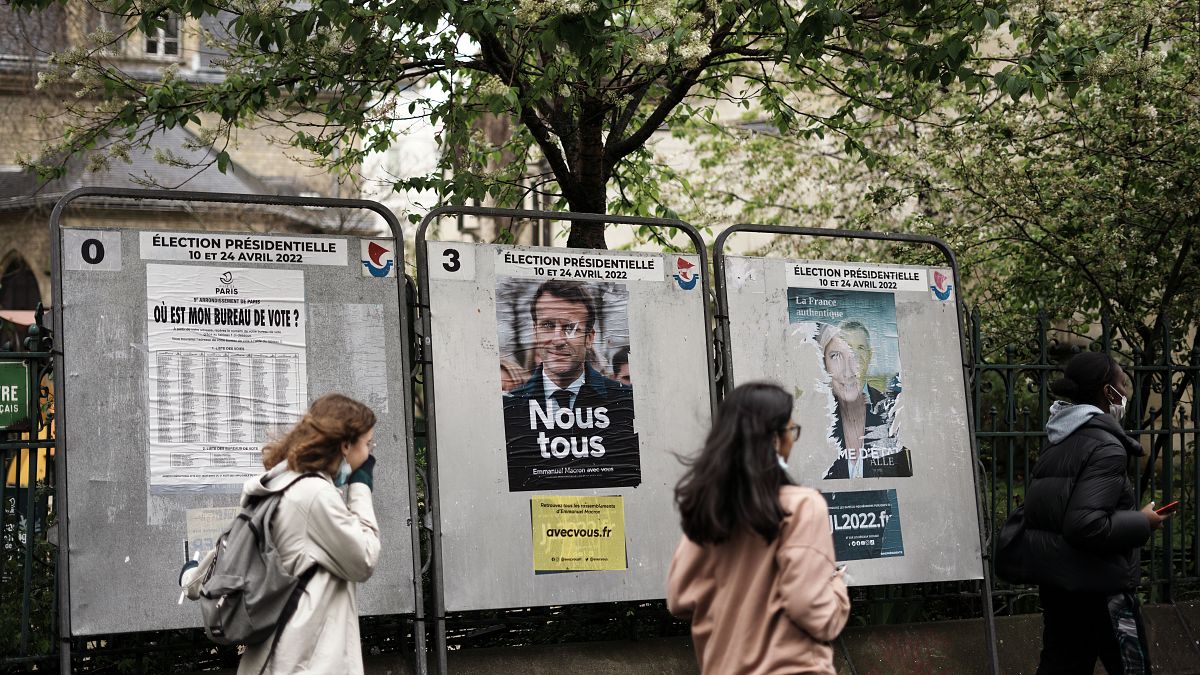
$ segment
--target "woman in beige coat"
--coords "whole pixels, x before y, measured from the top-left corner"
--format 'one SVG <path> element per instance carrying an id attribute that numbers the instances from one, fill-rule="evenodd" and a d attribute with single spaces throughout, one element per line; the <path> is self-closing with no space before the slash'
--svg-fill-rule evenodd
<path id="1" fill-rule="evenodd" d="M 316 565 L 316 572 L 307 585 L 292 616 L 283 627 L 273 650 L 271 640 L 247 647 L 241 659 L 238 675 L 262 673 L 289 674 L 363 673 L 356 594 L 356 585 L 367 580 L 374 570 L 381 546 L 372 500 L 374 457 L 372 453 L 375 416 L 368 407 L 340 394 L 328 394 L 314 402 L 307 413 L 286 435 L 263 448 L 266 473 L 245 483 L 241 503 L 276 492 L 296 481 L 283 495 L 275 516 L 272 533 L 284 569 L 297 577 Z M 191 597 L 197 598 L 207 560 L 182 578 Z M 317 474 L 297 481 L 305 473 Z"/>
<path id="2" fill-rule="evenodd" d="M 675 490 L 684 533 L 669 570 L 667 601 L 671 613 L 691 621 L 695 650 L 702 672 L 729 674 L 806 673 L 835 674 L 830 643 L 840 633 L 849 615 L 849 600 L 842 573 L 836 566 L 825 501 L 817 491 L 792 485 L 785 464 L 801 429 L 790 420 L 794 399 L 776 385 L 757 383 L 739 386 L 722 402 L 706 443 Z"/>

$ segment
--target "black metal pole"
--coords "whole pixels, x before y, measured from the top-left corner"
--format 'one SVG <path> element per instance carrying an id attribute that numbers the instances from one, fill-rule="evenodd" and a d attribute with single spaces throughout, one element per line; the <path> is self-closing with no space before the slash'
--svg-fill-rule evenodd
<path id="1" fill-rule="evenodd" d="M 69 540 L 69 501 L 67 481 L 67 458 L 61 434 L 55 433 L 55 508 L 58 512 L 57 587 L 60 673 L 71 673 L 71 641 Z M 54 206 L 50 219 L 50 239 L 52 280 L 52 335 L 61 342 L 62 332 L 62 260 L 60 220 L 62 212 L 70 197 L 81 191 L 77 190 L 67 195 Z M 53 349 L 56 405 L 55 410 L 56 428 L 62 428 L 68 416 L 62 403 L 65 381 L 62 349 L 60 345 Z"/>

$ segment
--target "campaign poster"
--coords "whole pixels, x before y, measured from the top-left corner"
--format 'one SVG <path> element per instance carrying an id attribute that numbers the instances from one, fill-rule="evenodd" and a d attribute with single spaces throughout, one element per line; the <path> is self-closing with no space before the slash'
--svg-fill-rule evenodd
<path id="1" fill-rule="evenodd" d="M 903 445 L 896 415 L 903 405 L 900 358 L 894 293 L 887 292 L 788 287 L 788 314 L 792 337 L 814 344 L 822 375 L 814 385 L 817 398 L 824 403 L 828 425 L 823 434 L 830 463 L 822 476 L 826 480 L 909 477 L 913 475 L 910 450 Z"/>
<path id="2" fill-rule="evenodd" d="M 896 489 L 824 493 L 829 512 L 829 518 L 834 544 L 836 561 L 842 562 L 857 560 L 904 556 L 900 514 Z"/>
<path id="3" fill-rule="evenodd" d="M 631 361 L 635 353 L 629 342 L 629 291 L 624 283 L 500 276 L 496 283 L 496 312 L 509 490 L 514 492 L 536 490 L 636 486 L 641 482 L 640 450 L 635 425 Z"/>
<path id="4" fill-rule="evenodd" d="M 262 472 L 261 445 L 284 431 L 301 418 L 307 403 L 307 371 L 304 276 L 301 270 L 146 264 L 146 291 L 149 485 L 152 491 L 238 492 L 244 480 Z"/>
<path id="5" fill-rule="evenodd" d="M 625 570 L 628 566 L 626 550 L 623 498 L 619 496 L 536 496 L 531 499 L 531 513 L 534 571 L 539 572 Z"/>

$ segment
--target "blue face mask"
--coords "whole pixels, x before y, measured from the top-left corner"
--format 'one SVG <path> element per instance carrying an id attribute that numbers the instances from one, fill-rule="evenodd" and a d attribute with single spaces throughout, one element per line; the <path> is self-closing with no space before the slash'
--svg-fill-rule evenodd
<path id="1" fill-rule="evenodd" d="M 343 487 L 347 482 L 351 474 L 351 467 L 348 461 L 344 457 L 343 460 L 339 467 L 337 472 L 333 478 L 333 482 L 336 487 Z"/>

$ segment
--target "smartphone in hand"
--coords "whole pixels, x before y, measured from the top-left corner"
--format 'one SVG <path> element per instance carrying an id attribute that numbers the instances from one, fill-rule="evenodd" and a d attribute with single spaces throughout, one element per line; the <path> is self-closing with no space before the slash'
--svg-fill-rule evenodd
<path id="1" fill-rule="evenodd" d="M 1172 514 L 1177 510 L 1180 504 L 1180 500 L 1175 500 L 1161 507 L 1155 509 L 1155 513 L 1165 516 Z"/>

